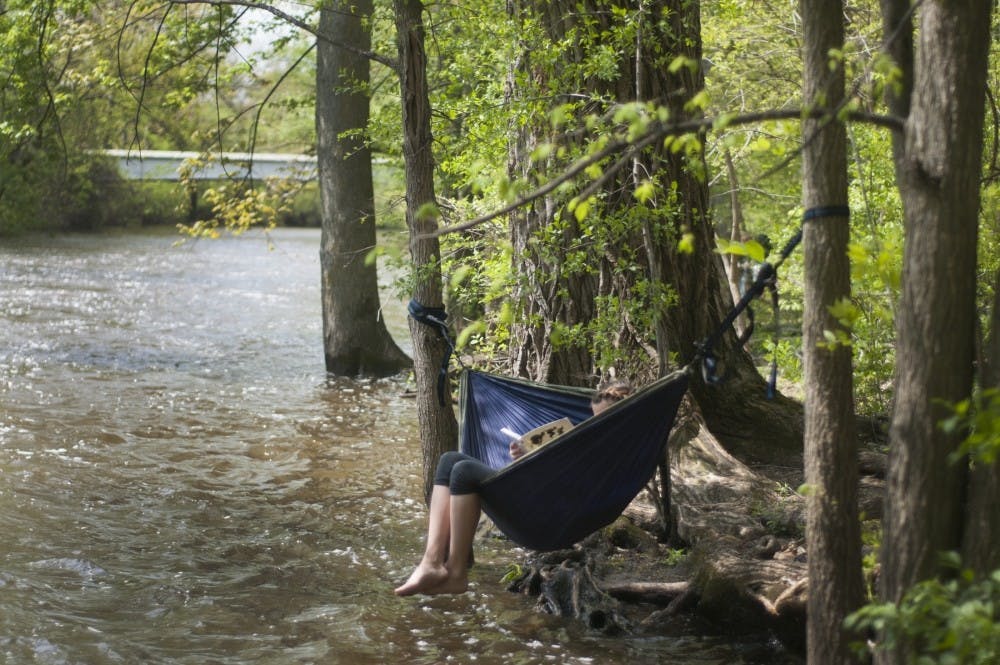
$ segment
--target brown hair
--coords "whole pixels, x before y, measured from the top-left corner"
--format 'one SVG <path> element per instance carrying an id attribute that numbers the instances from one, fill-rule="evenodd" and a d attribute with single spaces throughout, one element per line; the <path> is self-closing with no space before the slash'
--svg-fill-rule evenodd
<path id="1" fill-rule="evenodd" d="M 632 394 L 634 390 L 633 386 L 627 381 L 616 380 L 604 384 L 598 388 L 591 398 L 591 403 L 596 404 L 607 401 L 610 402 L 618 402 Z"/>

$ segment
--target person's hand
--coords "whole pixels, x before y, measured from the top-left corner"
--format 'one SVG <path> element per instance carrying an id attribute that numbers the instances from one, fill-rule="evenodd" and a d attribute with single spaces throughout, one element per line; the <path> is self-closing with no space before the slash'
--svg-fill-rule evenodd
<path id="1" fill-rule="evenodd" d="M 520 443 L 520 440 L 512 440 L 509 446 L 509 452 L 511 457 L 515 460 L 523 456 L 526 452 L 523 447 Z"/>

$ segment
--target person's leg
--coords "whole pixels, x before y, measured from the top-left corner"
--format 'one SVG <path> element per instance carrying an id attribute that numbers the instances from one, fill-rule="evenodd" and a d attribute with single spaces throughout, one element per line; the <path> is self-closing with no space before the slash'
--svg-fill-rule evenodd
<path id="1" fill-rule="evenodd" d="M 432 594 L 453 593 L 464 593 L 468 588 L 468 573 L 474 535 L 480 518 L 481 510 L 481 500 L 478 494 L 452 494 L 450 504 L 451 539 L 448 557 L 445 563 L 446 577 L 436 586 L 427 591 Z"/>
<path id="2" fill-rule="evenodd" d="M 450 491 L 447 485 L 433 485 L 429 510 L 427 540 L 423 557 L 406 582 L 394 590 L 395 595 L 406 596 L 424 592 L 424 589 L 438 585 L 447 578 L 448 572 L 444 565 L 444 561 L 449 551 L 450 531 Z"/>
<path id="3" fill-rule="evenodd" d="M 451 500 L 449 485 L 453 466 L 468 457 L 455 452 L 447 452 L 440 459 L 436 471 L 428 514 L 428 524 L 427 539 L 423 558 L 405 583 L 395 589 L 395 594 L 403 596 L 426 592 L 425 589 L 438 585 L 446 579 L 447 571 L 443 565 L 449 553 L 451 526 L 450 506 Z"/>
<path id="4" fill-rule="evenodd" d="M 464 593 L 468 587 L 468 572 L 472 556 L 472 545 L 481 512 L 481 499 L 478 493 L 483 481 L 494 473 L 493 469 L 475 459 L 467 457 L 455 463 L 450 475 L 450 538 L 448 554 L 444 566 L 448 575 L 437 585 L 421 592 L 429 594 Z"/>

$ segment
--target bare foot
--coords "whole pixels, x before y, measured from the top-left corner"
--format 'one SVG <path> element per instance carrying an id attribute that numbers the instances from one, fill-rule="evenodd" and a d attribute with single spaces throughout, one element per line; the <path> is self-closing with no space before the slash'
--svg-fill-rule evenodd
<path id="1" fill-rule="evenodd" d="M 468 589 L 468 577 L 466 573 L 449 572 L 448 576 L 437 585 L 421 592 L 428 595 L 451 594 L 460 594 L 465 593 Z"/>
<path id="2" fill-rule="evenodd" d="M 442 565 L 437 565 L 421 562 L 413 572 L 405 583 L 394 590 L 395 594 L 399 596 L 408 596 L 422 593 L 429 594 L 430 590 L 447 581 L 449 571 Z"/>

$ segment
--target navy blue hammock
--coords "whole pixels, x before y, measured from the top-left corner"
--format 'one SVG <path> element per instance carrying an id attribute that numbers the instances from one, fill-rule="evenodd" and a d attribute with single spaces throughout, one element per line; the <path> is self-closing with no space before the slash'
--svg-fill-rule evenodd
<path id="1" fill-rule="evenodd" d="M 596 416 L 591 416 L 591 390 L 531 382 L 467 369 L 460 376 L 460 449 L 496 470 L 481 486 L 483 510 L 510 539 L 532 550 L 547 551 L 568 547 L 616 519 L 652 477 L 661 458 L 680 403 L 688 386 L 688 374 L 682 371 L 656 381 Z M 503 428 L 522 433 L 564 417 L 569 418 L 574 427 L 539 450 L 513 464 L 509 452 L 510 437 L 502 432 Z"/>
<path id="2" fill-rule="evenodd" d="M 734 320 L 768 289 L 774 289 L 777 269 L 803 238 L 801 226 L 773 263 L 762 263 L 756 280 L 711 335 L 702 342 L 687 367 L 653 383 L 591 418 L 590 390 L 536 383 L 465 369 L 462 375 L 460 398 L 460 449 L 496 470 L 482 485 L 483 510 L 516 543 L 541 551 L 565 548 L 615 520 L 655 473 L 688 383 L 688 370 L 700 363 L 702 377 L 708 385 L 720 383 L 713 347 L 731 330 Z M 538 451 L 511 465 L 508 436 L 500 430 L 505 428 L 522 433 L 566 416 L 576 426 Z M 410 301 L 410 315 L 418 321 L 437 328 L 450 347 L 439 374 L 438 394 L 444 404 L 452 345 L 443 308 L 427 308 L 415 301 Z M 847 217 L 851 211 L 844 205 L 812 207 L 803 214 L 803 223 L 823 217 Z M 774 394 L 776 364 L 772 364 L 767 396 Z M 777 298 L 773 297 L 777 322 Z"/>

